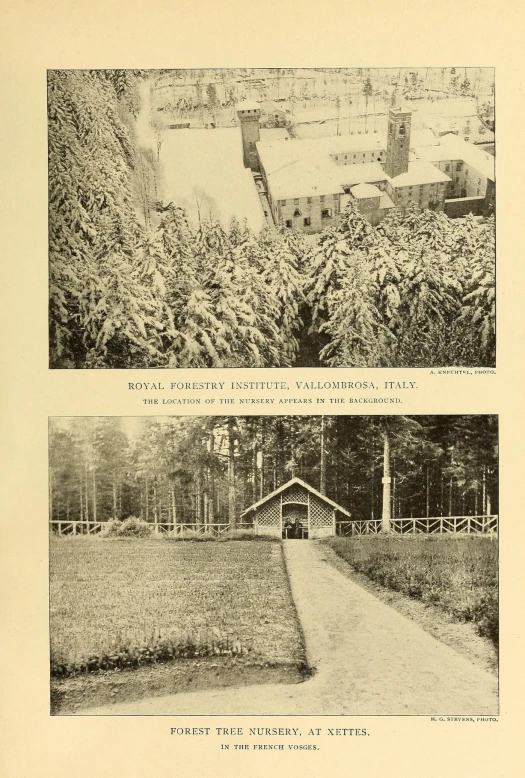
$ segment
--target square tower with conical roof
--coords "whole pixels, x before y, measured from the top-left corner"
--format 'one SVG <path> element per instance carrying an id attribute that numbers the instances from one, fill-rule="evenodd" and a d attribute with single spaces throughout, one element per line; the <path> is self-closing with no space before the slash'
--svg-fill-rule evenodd
<path id="1" fill-rule="evenodd" d="M 391 107 L 389 111 L 387 144 L 385 172 L 391 179 L 408 171 L 409 163 L 410 138 L 411 128 L 411 112 L 403 110 L 399 107 Z"/>
<path id="2" fill-rule="evenodd" d="M 260 139 L 260 122 L 261 110 L 258 102 L 246 100 L 236 105 L 236 111 L 240 122 L 243 148 L 243 156 L 244 166 L 251 169 L 257 173 L 259 170 L 259 161 L 256 148 L 256 144 Z"/>

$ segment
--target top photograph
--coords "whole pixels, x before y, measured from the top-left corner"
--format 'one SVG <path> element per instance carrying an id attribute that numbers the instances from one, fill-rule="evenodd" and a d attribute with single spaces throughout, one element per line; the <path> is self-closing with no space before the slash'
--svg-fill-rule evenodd
<path id="1" fill-rule="evenodd" d="M 400 68 L 48 70 L 47 77 L 49 232 L 49 367 L 55 369 L 265 368 L 272 367 L 377 368 L 496 367 L 495 290 L 495 69 L 457 66 Z"/>

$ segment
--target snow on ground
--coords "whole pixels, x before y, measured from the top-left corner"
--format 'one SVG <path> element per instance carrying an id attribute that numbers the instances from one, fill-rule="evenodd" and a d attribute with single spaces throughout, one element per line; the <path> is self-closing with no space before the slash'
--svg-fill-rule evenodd
<path id="1" fill-rule="evenodd" d="M 350 106 L 343 100 L 338 119 L 332 103 L 318 106 L 315 121 L 313 117 L 305 118 L 304 112 L 294 109 L 298 122 L 294 127 L 294 134 L 298 139 L 317 138 L 335 135 L 378 133 L 386 137 L 389 105 L 377 98 L 375 110 L 372 98 L 369 102 L 368 118 L 365 114 L 364 100 Z M 402 105 L 404 109 L 412 112 L 412 131 L 429 128 L 439 135 L 449 132 L 455 132 L 461 137 L 468 137 L 470 142 L 477 143 L 494 141 L 494 134 L 484 128 L 478 117 L 475 99 L 462 97 L 439 100 L 403 100 Z M 319 120 L 324 109 L 323 122 Z"/>
<path id="2" fill-rule="evenodd" d="M 251 171 L 244 168 L 240 127 L 229 129 L 218 128 L 212 129 L 167 130 L 163 134 L 160 156 L 163 196 L 164 203 L 173 202 L 186 210 L 191 224 L 195 226 L 202 220 L 217 219 L 226 229 L 234 215 L 241 223 L 245 218 L 253 231 L 258 232 L 264 227 L 265 219 Z"/>

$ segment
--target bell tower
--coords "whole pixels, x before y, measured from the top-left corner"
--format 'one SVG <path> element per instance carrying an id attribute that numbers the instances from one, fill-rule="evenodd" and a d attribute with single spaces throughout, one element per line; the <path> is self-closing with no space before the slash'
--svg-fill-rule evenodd
<path id="1" fill-rule="evenodd" d="M 403 109 L 397 105 L 396 95 L 395 91 L 392 100 L 392 105 L 389 110 L 388 121 L 388 129 L 385 171 L 390 178 L 393 178 L 408 171 L 410 144 L 411 122 L 411 112 Z"/>
<path id="2" fill-rule="evenodd" d="M 256 144 L 260 139 L 260 127 L 259 123 L 261 112 L 259 104 L 254 101 L 244 101 L 236 105 L 236 111 L 240 122 L 242 138 L 244 166 L 258 172 L 259 170 L 259 161 L 256 149 Z"/>

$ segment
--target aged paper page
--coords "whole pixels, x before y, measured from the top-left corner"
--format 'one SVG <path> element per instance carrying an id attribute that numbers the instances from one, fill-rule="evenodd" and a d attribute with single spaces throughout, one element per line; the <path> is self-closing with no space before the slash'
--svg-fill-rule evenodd
<path id="1" fill-rule="evenodd" d="M 263 776 L 269 771 L 284 775 L 463 776 L 517 776 L 522 773 L 520 755 L 524 687 L 520 650 L 523 639 L 523 543 L 520 522 L 523 467 L 522 343 L 523 339 L 521 151 L 523 147 L 522 15 L 517 4 L 457 3 L 394 5 L 384 1 L 360 5 L 338 3 L 178 3 L 174 4 L 108 3 L 43 4 L 6 0 L 2 7 L 1 58 L 3 158 L 1 228 L 4 262 L 2 293 L 2 496 L 1 593 L 2 623 L 2 772 L 10 778 L 26 776 Z M 450 67 L 495 68 L 497 132 L 497 367 L 448 373 L 428 368 L 236 368 L 144 370 L 140 369 L 48 369 L 48 286 L 47 71 L 56 69 L 317 68 Z M 49 704 L 49 532 L 48 423 L 59 417 L 196 416 L 356 415 L 494 415 L 499 417 L 500 484 L 499 501 L 500 616 L 499 715 L 476 716 L 386 715 L 320 715 L 314 710 L 297 715 L 243 715 L 233 709 L 207 715 L 156 714 L 51 716 Z M 375 386 L 374 397 L 392 401 L 391 405 L 358 405 L 362 390 L 337 390 L 329 384 L 336 381 Z M 293 729 L 294 735 L 250 734 L 250 728 Z M 220 388 L 201 389 L 199 382 L 215 382 Z M 316 748 L 292 749 L 288 744 L 305 744 Z M 187 399 L 187 404 L 170 404 L 170 398 Z M 150 391 L 143 387 L 153 382 L 163 386 Z M 271 387 L 245 386 L 251 382 L 268 383 Z M 247 405 L 255 398 L 274 402 Z M 284 741 L 284 750 L 266 748 Z"/>

